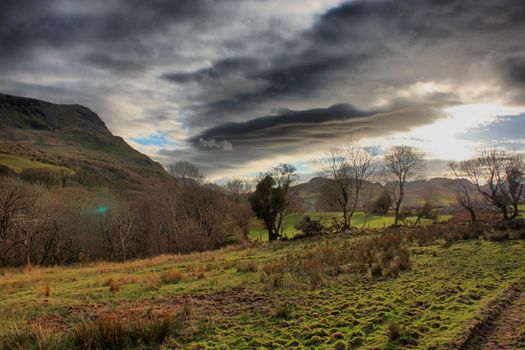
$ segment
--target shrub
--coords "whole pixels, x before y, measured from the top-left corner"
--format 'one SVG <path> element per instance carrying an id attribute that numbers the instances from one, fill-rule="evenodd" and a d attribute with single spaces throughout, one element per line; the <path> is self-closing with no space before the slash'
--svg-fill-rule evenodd
<path id="1" fill-rule="evenodd" d="M 303 235 L 308 236 L 314 236 L 326 232 L 325 228 L 321 221 L 322 220 L 315 220 L 310 217 L 311 216 L 305 215 L 299 223 L 294 226 L 297 230 L 301 231 Z"/>
<path id="2" fill-rule="evenodd" d="M 382 275 L 382 268 L 381 264 L 377 263 L 373 263 L 370 268 L 370 273 L 372 277 L 378 277 Z"/>
<path id="3" fill-rule="evenodd" d="M 59 185 L 61 181 L 61 175 L 55 171 L 49 169 L 43 168 L 28 168 L 23 170 L 20 174 L 20 178 L 26 181 L 34 183 L 38 183 L 49 186 Z"/>
<path id="4" fill-rule="evenodd" d="M 372 213 L 382 215 L 387 214 L 393 202 L 391 196 L 386 192 L 382 192 L 378 198 L 372 203 L 371 208 L 370 208 Z"/>
<path id="5" fill-rule="evenodd" d="M 495 242 L 508 240 L 510 237 L 509 232 L 505 231 L 496 231 L 494 232 L 486 233 L 485 236 L 486 239 L 491 241 L 495 241 Z"/>

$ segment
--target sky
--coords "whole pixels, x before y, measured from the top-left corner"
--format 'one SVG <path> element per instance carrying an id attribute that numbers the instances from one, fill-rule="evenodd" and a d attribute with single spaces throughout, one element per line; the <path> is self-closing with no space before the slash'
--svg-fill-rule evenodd
<path id="1" fill-rule="evenodd" d="M 428 160 L 427 175 L 442 175 L 448 161 L 465 159 L 486 147 L 501 147 L 521 152 L 525 149 L 525 1 L 521 0 L 192 0 L 76 0 L 1 0 L 0 5 L 0 92 L 42 99 L 58 103 L 82 104 L 97 112 L 114 134 L 124 137 L 129 144 L 165 165 L 180 160 L 195 163 L 213 180 L 253 175 L 284 162 L 295 164 L 304 180 L 316 174 L 328 148 L 358 138 L 362 144 L 385 150 L 394 145 L 406 144 L 423 149 Z"/>

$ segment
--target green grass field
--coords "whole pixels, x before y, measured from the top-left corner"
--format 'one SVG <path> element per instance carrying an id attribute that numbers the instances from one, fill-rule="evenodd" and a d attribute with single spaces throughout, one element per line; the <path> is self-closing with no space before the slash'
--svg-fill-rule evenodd
<path id="1" fill-rule="evenodd" d="M 325 223 L 329 223 L 335 218 L 342 220 L 342 213 L 332 212 L 314 213 L 303 214 L 305 213 L 291 213 L 286 217 L 283 232 L 287 238 L 291 238 L 297 235 L 299 232 L 295 227 L 302 219 L 306 215 L 307 215 L 316 220 L 320 219 Z M 367 217 L 364 228 L 370 228 L 375 229 L 387 227 L 394 223 L 394 216 L 384 216 L 372 214 Z M 253 218 L 249 236 L 251 239 L 264 241 L 268 240 L 268 235 L 263 223 L 259 220 Z M 361 228 L 365 222 L 365 218 L 366 216 L 364 212 L 356 212 L 353 217 L 351 223 L 353 227 Z M 446 215 L 442 215 L 438 217 L 438 221 L 447 221 L 452 216 Z M 425 225 L 431 224 L 433 220 L 422 219 L 420 224 Z M 414 223 L 417 217 L 409 217 L 406 222 Z"/>
<path id="2" fill-rule="evenodd" d="M 84 334 L 79 329 L 98 320 L 99 326 L 93 332 L 105 329 L 120 334 L 121 330 L 109 321 L 128 327 L 140 321 L 143 330 L 156 319 L 166 319 L 167 314 L 184 315 L 184 322 L 177 323 L 177 331 L 162 340 L 165 349 L 355 349 L 451 349 L 469 325 L 490 301 L 498 297 L 512 283 L 525 277 L 525 241 L 490 242 L 478 239 L 458 242 L 447 248 L 441 240 L 422 246 L 410 244 L 412 268 L 395 278 L 372 278 L 368 275 L 343 269 L 337 274 L 322 275 L 322 284 L 316 287 L 287 286 L 275 287 L 265 273 L 276 263 L 326 247 L 337 249 L 363 238 L 340 235 L 328 235 L 321 237 L 290 242 L 260 243 L 245 247 L 229 247 L 218 251 L 185 255 L 164 256 L 125 263 L 102 263 L 73 267 L 7 269 L 0 272 L 0 348 L 11 349 L 17 345 L 52 344 L 54 348 L 71 348 L 75 338 L 66 338 L 68 334 Z M 287 280 L 294 281 L 293 276 L 284 275 Z"/>
<path id="3" fill-rule="evenodd" d="M 75 172 L 70 169 L 63 167 L 31 160 L 26 158 L 18 157 L 13 155 L 5 154 L 0 153 L 0 164 L 6 166 L 12 170 L 17 173 L 21 173 L 25 169 L 31 169 L 35 168 L 42 169 L 46 169 L 58 172 L 65 171 L 67 175 Z"/>

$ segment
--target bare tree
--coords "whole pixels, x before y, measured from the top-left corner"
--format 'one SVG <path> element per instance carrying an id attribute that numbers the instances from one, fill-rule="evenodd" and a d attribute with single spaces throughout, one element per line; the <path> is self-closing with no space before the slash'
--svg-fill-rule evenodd
<path id="1" fill-rule="evenodd" d="M 508 209 L 510 205 L 513 210 L 512 217 L 516 217 L 519 212 L 519 204 L 523 191 L 523 187 L 525 166 L 521 155 L 514 153 L 496 149 L 482 151 L 479 156 L 468 160 L 462 161 L 459 166 L 462 174 L 474 185 L 477 190 L 489 204 L 499 209 L 502 213 L 504 219 L 508 219 Z"/>
<path id="2" fill-rule="evenodd" d="M 28 208 L 28 204 L 26 200 L 26 193 L 23 182 L 15 178 L 5 177 L 0 177 L 0 264 L 3 265 L 7 264 L 10 256 L 13 252 L 17 245 L 21 243 L 16 235 L 17 220 L 18 220 L 24 215 L 24 211 Z"/>
<path id="3" fill-rule="evenodd" d="M 394 202 L 395 218 L 394 225 L 398 225 L 400 217 L 400 212 L 404 196 L 405 186 L 406 182 L 418 176 L 423 172 L 425 164 L 424 154 L 412 146 L 401 145 L 399 146 L 394 146 L 387 151 L 384 157 L 384 171 L 387 183 L 385 185 Z"/>
<path id="4" fill-rule="evenodd" d="M 356 209 L 363 186 L 376 172 L 376 166 L 375 159 L 376 153 L 374 149 L 369 147 L 362 147 L 354 141 L 352 141 L 347 145 L 346 150 L 347 155 L 354 188 L 354 197 L 352 205 L 349 212 L 348 224 L 351 225 L 351 220 Z"/>
<path id="5" fill-rule="evenodd" d="M 376 168 L 374 158 L 376 154 L 372 148 L 364 147 L 360 146 L 358 142 L 353 140 L 343 147 L 332 147 L 329 151 L 328 156 L 324 161 L 324 172 L 333 182 L 336 203 L 343 214 L 343 229 L 347 229 L 351 227 L 351 221 L 357 207 L 363 186 L 372 176 L 375 172 Z"/>
<path id="6" fill-rule="evenodd" d="M 477 216 L 476 209 L 479 205 L 472 192 L 472 185 L 469 181 L 465 179 L 465 174 L 463 169 L 462 171 L 461 163 L 449 162 L 449 168 L 451 172 L 454 177 L 454 190 L 457 203 L 468 212 L 470 216 L 471 222 L 474 226 L 477 220 Z"/>
<path id="7" fill-rule="evenodd" d="M 522 198 L 524 188 L 525 176 L 525 163 L 521 154 L 508 152 L 505 152 L 502 159 L 503 165 L 503 176 L 498 179 L 502 184 L 501 189 L 503 194 L 512 207 L 513 211 L 511 218 L 516 218 L 519 213 L 519 204 Z"/>
<path id="8" fill-rule="evenodd" d="M 56 213 L 47 193 L 41 185 L 30 184 L 15 178 L 0 178 L 0 263 L 5 264 L 9 262 L 20 264 L 24 263 L 31 266 L 31 257 L 40 251 L 39 247 L 34 247 L 34 242 L 40 237 L 46 235 L 49 231 L 60 229 L 57 220 Z M 20 259 L 15 258 L 20 255 Z"/>
<path id="9" fill-rule="evenodd" d="M 252 190 L 252 186 L 251 182 L 246 181 L 239 179 L 232 179 L 225 184 L 225 192 L 229 195 L 230 209 L 230 213 L 235 224 L 240 231 L 242 240 L 246 240 L 248 238 L 250 222 L 251 219 L 254 215 L 249 202 L 248 197 Z"/>
<path id="10" fill-rule="evenodd" d="M 180 179 L 187 180 L 192 180 L 199 184 L 203 183 L 204 179 L 204 175 L 197 166 L 189 162 L 185 161 L 178 161 L 169 165 L 168 166 L 168 172 L 173 176 Z"/>
<path id="11" fill-rule="evenodd" d="M 341 147 L 330 147 L 327 157 L 323 161 L 323 168 L 324 172 L 333 182 L 335 198 L 338 208 L 343 213 L 343 229 L 348 229 L 350 224 L 350 217 L 349 213 L 350 209 L 350 203 L 354 188 L 350 165 L 345 150 Z"/>
<path id="12" fill-rule="evenodd" d="M 156 214 L 161 232 L 167 242 L 169 252 L 188 252 L 214 248 L 224 243 L 226 235 L 226 210 L 224 194 L 199 186 L 188 186 L 177 184 L 170 184 L 159 189 L 156 196 L 160 202 Z"/>
<path id="13" fill-rule="evenodd" d="M 113 208 L 109 210 L 108 215 L 110 215 L 111 225 L 113 233 L 117 235 L 120 247 L 120 251 L 121 259 L 124 263 L 127 260 L 128 242 L 131 238 L 133 231 L 135 219 L 134 213 L 128 204 L 121 201 L 120 202 L 117 207 Z"/>

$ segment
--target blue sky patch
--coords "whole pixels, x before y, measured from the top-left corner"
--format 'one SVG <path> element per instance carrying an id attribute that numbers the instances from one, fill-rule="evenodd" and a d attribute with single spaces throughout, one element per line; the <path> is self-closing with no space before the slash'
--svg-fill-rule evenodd
<path id="1" fill-rule="evenodd" d="M 166 136 L 163 132 L 158 134 L 152 134 L 146 137 L 142 138 L 131 138 L 131 140 L 141 145 L 146 146 L 156 146 L 163 147 L 167 145 L 174 145 L 175 143 L 171 141 L 166 140 Z"/>
<path id="2" fill-rule="evenodd" d="M 515 116 L 506 116 L 498 118 L 496 121 L 490 124 L 470 129 L 465 132 L 458 134 L 458 138 L 472 141 L 495 140 L 508 140 L 525 139 L 525 114 Z"/>

